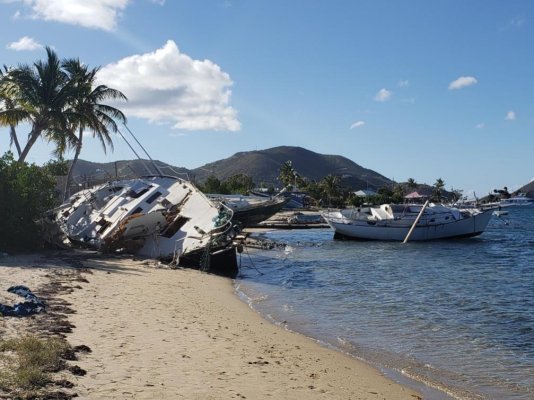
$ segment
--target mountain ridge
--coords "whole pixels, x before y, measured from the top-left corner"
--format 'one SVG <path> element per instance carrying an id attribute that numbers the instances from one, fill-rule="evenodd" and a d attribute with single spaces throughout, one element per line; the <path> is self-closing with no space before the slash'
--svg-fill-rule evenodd
<path id="1" fill-rule="evenodd" d="M 281 165 L 287 161 L 291 161 L 294 169 L 299 175 L 308 179 L 318 181 L 330 174 L 341 176 L 343 185 L 356 189 L 371 187 L 375 189 L 391 184 L 392 181 L 375 171 L 363 167 L 351 160 L 343 156 L 337 155 L 320 154 L 301 147 L 289 146 L 279 146 L 267 149 L 244 152 L 239 152 L 230 157 L 207 164 L 192 171 L 200 182 L 204 180 L 212 173 L 219 179 L 225 179 L 237 173 L 246 173 L 253 178 L 256 184 L 262 183 L 275 186 L 279 183 L 277 179 Z"/>
<path id="2" fill-rule="evenodd" d="M 342 176 L 342 185 L 355 189 L 362 189 L 371 188 L 376 190 L 381 187 L 391 185 L 392 181 L 379 173 L 370 169 L 366 168 L 343 156 L 317 153 L 301 147 L 289 146 L 279 146 L 268 149 L 238 152 L 227 158 L 208 163 L 190 170 L 182 167 L 178 167 L 159 161 L 154 161 L 164 174 L 173 175 L 176 170 L 182 177 L 201 183 L 210 175 L 214 175 L 221 181 L 237 174 L 246 174 L 251 177 L 256 184 L 271 185 L 275 187 L 280 186 L 278 179 L 279 171 L 283 163 L 291 161 L 294 169 L 301 176 L 313 181 L 318 181 L 331 174 Z M 82 180 L 95 177 L 102 180 L 120 177 L 126 178 L 150 174 L 157 174 L 156 168 L 147 160 L 122 160 L 105 163 L 98 163 L 80 159 L 75 167 L 74 176 Z"/>

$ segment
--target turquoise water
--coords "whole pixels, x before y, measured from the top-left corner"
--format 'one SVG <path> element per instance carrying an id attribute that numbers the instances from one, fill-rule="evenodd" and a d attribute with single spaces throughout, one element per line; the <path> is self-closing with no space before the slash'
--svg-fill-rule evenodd
<path id="1" fill-rule="evenodd" d="M 493 218 L 484 234 L 476 238 L 450 241 L 401 243 L 334 241 L 330 230 L 278 231 L 266 233 L 265 238 L 288 244 L 286 248 L 264 251 L 248 249 L 242 256 L 242 277 L 238 279 L 239 288 L 259 312 L 283 325 L 366 360 L 373 364 L 440 389 L 459 399 L 534 399 L 534 208 L 513 208 L 507 216 Z M 427 394 L 427 398 L 440 398 L 435 394 Z"/>

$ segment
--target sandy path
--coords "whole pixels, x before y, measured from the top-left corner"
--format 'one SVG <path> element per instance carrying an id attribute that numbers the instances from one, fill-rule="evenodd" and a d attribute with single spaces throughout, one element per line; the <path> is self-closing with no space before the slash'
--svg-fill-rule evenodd
<path id="1" fill-rule="evenodd" d="M 84 377 L 76 378 L 76 390 L 81 398 L 97 399 L 110 398 L 161 399 L 229 399 L 233 398 L 266 399 L 416 399 L 416 393 L 381 376 L 379 372 L 352 358 L 325 348 L 302 336 L 285 331 L 264 320 L 236 297 L 230 280 L 190 270 L 171 270 L 150 268 L 139 262 L 120 260 L 107 260 L 94 263 L 84 262 L 86 266 L 96 267 L 82 288 L 64 297 L 74 305 L 77 312 L 68 319 L 77 327 L 68 338 L 72 345 L 86 344 L 94 351 L 76 362 L 89 373 Z"/>

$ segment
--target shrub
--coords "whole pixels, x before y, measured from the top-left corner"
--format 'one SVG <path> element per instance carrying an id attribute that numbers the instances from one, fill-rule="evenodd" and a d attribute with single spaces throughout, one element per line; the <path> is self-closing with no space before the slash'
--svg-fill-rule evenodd
<path id="1" fill-rule="evenodd" d="M 11 393 L 18 393 L 17 398 L 34 398 L 40 389 L 48 385 L 51 381 L 50 372 L 54 372 L 63 368 L 64 364 L 62 357 L 70 348 L 68 344 L 65 340 L 57 338 L 41 339 L 34 336 L 25 336 L 21 338 L 5 340 L 0 342 L 0 356 L 2 359 L 4 367 L 0 372 L 0 390 Z"/>
<path id="2" fill-rule="evenodd" d="M 49 169 L 26 163 L 19 163 L 13 159 L 13 154 L 9 152 L 0 157 L 0 227 L 0 251 L 19 251 L 32 250 L 40 246 L 42 242 L 40 231 L 35 221 L 47 210 L 51 209 L 55 204 L 56 195 L 55 190 L 56 186 L 55 179 Z"/>

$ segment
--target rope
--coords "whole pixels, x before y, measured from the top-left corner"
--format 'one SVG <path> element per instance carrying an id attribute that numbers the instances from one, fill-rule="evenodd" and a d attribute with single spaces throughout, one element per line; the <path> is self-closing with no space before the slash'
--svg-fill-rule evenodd
<path id="1" fill-rule="evenodd" d="M 251 264 L 251 266 L 250 267 L 246 266 L 249 268 L 251 268 L 255 270 L 259 275 L 264 275 L 254 264 L 252 259 L 248 251 L 248 250 L 247 246 L 243 246 L 246 253 L 248 257 Z M 240 272 L 241 270 L 241 252 L 240 254 Z"/>
<path id="2" fill-rule="evenodd" d="M 204 272 L 208 272 L 210 268 L 210 254 L 212 242 L 212 236 L 210 235 L 209 241 L 205 247 L 205 251 L 202 254 L 200 261 L 200 270 Z"/>

